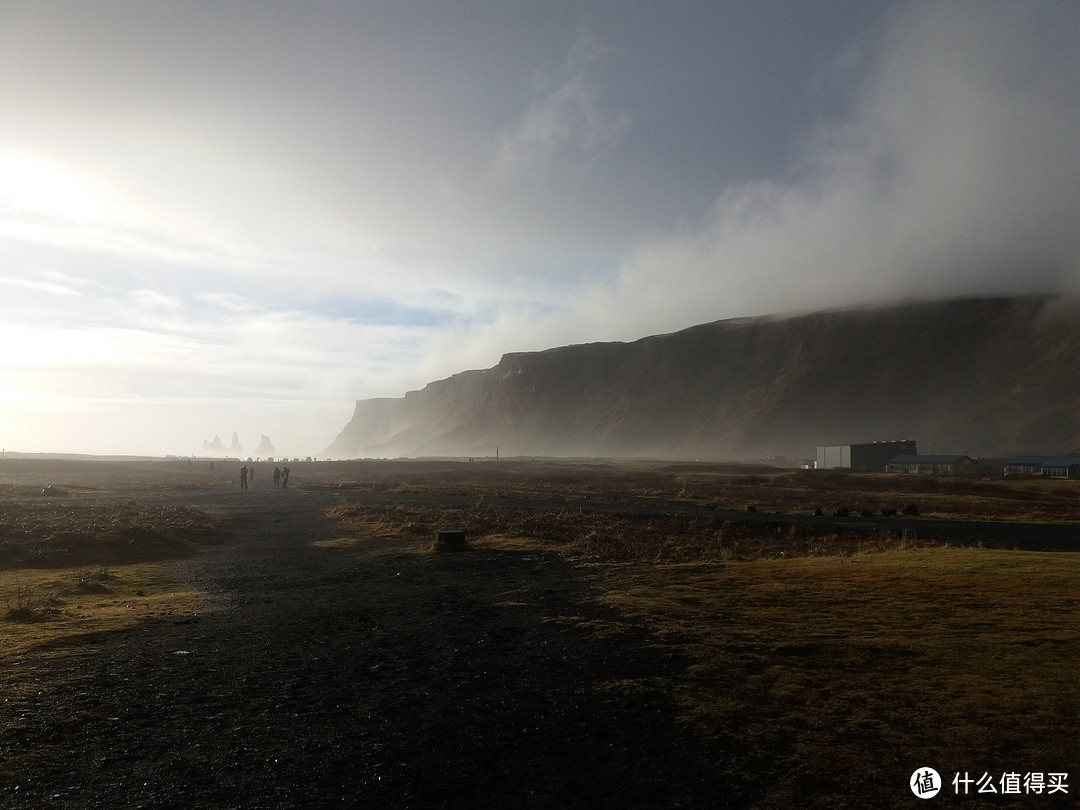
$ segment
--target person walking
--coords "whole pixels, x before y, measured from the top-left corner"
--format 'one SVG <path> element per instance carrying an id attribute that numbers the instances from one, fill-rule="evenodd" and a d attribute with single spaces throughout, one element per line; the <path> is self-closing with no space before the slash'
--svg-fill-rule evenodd
<path id="1" fill-rule="evenodd" d="M 280 467 L 275 467 L 273 473 L 273 477 L 274 487 L 276 488 L 280 487 L 280 481 L 282 473 Z"/>
<path id="2" fill-rule="evenodd" d="M 288 466 L 285 466 L 282 471 L 282 478 L 283 488 L 287 488 L 290 474 L 290 470 Z"/>
<path id="3" fill-rule="evenodd" d="M 241 489 L 248 489 L 248 469 L 246 465 L 241 467 L 240 471 Z"/>

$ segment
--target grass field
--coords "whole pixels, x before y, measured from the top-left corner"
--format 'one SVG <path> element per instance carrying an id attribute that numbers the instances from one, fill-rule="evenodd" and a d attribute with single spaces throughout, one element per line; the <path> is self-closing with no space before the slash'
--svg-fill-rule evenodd
<path id="1" fill-rule="evenodd" d="M 14 660 L 32 651 L 45 657 L 61 649 L 65 641 L 87 634 L 120 630 L 148 618 L 189 614 L 206 607 L 201 596 L 178 581 L 165 561 L 195 554 L 200 544 L 219 536 L 222 517 L 183 505 L 144 502 L 141 495 L 175 489 L 179 476 L 187 476 L 187 464 L 35 461 L 21 462 L 8 459 L 0 469 L 0 659 Z M 122 501 L 112 498 L 100 502 L 83 496 L 104 493 L 125 495 Z"/>
<path id="2" fill-rule="evenodd" d="M 703 734 L 723 741 L 743 777 L 770 785 L 761 806 L 784 807 L 810 806 L 806 796 L 844 796 L 847 807 L 891 805 L 867 785 L 867 773 L 893 787 L 923 763 L 949 774 L 960 771 L 994 772 L 1075 771 L 1080 755 L 1080 581 L 1080 559 L 1073 555 L 966 549 L 928 548 L 849 556 L 753 561 L 734 564 L 635 566 L 597 572 L 605 603 L 652 625 L 660 639 L 684 652 L 693 663 L 683 678 L 673 685 L 686 720 Z"/>
<path id="3" fill-rule="evenodd" d="M 606 498 L 639 497 L 678 499 L 738 509 L 753 505 L 761 511 L 810 512 L 819 507 L 829 512 L 844 506 L 857 515 L 863 508 L 874 513 L 915 503 L 922 515 L 937 518 L 1033 521 L 1080 521 L 1080 480 L 978 479 L 800 470 L 751 465 L 602 460 L 577 461 L 561 460 L 509 459 L 501 461 L 374 461 L 318 463 L 298 472 L 313 483 L 380 491 L 431 493 L 445 492 L 526 497 Z"/>
<path id="4" fill-rule="evenodd" d="M 550 509 L 496 507 L 482 502 L 472 506 L 400 504 L 371 506 L 343 505 L 330 509 L 327 516 L 350 525 L 354 531 L 371 536 L 407 536 L 428 539 L 438 528 L 450 526 L 468 527 L 468 536 L 481 538 L 486 545 L 524 543 L 558 552 L 573 559 L 595 563 L 740 561 L 782 557 L 835 556 L 928 546 L 931 542 L 900 531 L 842 533 L 827 525 L 784 524 L 779 522 L 758 525 L 725 521 L 717 523 L 690 516 L 581 511 L 572 508 Z"/>
<path id="5" fill-rule="evenodd" d="M 758 785 L 746 804 L 761 807 L 898 806 L 915 800 L 905 785 L 915 768 L 928 765 L 943 773 L 1067 772 L 1073 801 L 1080 790 L 1080 555 L 951 548 L 884 533 L 855 538 L 823 528 L 724 526 L 675 517 L 491 508 L 485 496 L 508 493 L 574 500 L 639 496 L 677 498 L 781 512 L 842 506 L 875 511 L 916 501 L 923 515 L 991 520 L 1077 521 L 1079 482 L 971 481 L 675 466 L 531 461 L 504 465 L 437 462 L 293 465 L 297 486 L 354 490 L 467 494 L 477 498 L 473 506 L 357 506 L 345 502 L 327 513 L 351 537 L 430 537 L 437 526 L 461 525 L 477 547 L 554 550 L 573 560 L 617 622 L 646 624 L 657 645 L 686 660 L 686 670 L 663 685 L 675 696 L 685 725 L 726 753 L 720 767 L 738 783 Z M 128 626 L 134 619 L 197 612 L 200 596 L 177 584 L 167 561 L 222 533 L 221 516 L 164 502 L 144 503 L 136 495 L 189 486 L 232 486 L 231 478 L 200 479 L 182 462 L 89 468 L 35 469 L 20 479 L 8 463 L 0 472 L 0 635 L 5 659 L 46 658 L 57 639 Z M 25 497 L 48 485 L 86 492 L 134 491 L 131 501 L 106 505 L 76 498 Z M 1060 797 L 1021 796 L 1008 806 L 1067 807 Z M 627 680 L 609 688 L 632 691 L 645 686 Z M 977 796 L 948 806 L 987 806 Z"/>
<path id="6" fill-rule="evenodd" d="M 841 536 L 825 527 L 788 527 L 780 532 L 741 525 L 722 527 L 692 519 L 492 508 L 480 498 L 475 506 L 454 508 L 414 506 L 338 507 L 330 516 L 368 536 L 429 536 L 437 526 L 468 526 L 470 543 L 480 547 L 557 550 L 585 567 L 596 586 L 597 601 L 616 610 L 625 622 L 646 622 L 660 644 L 690 662 L 684 674 L 665 685 L 676 697 L 685 723 L 728 754 L 722 766 L 734 782 L 764 786 L 746 803 L 765 808 L 904 806 L 915 799 L 906 785 L 915 769 L 929 764 L 945 776 L 951 806 L 985 806 L 985 796 L 951 796 L 953 773 L 991 774 L 996 781 L 1009 772 L 1076 773 L 1080 754 L 1080 557 L 1071 553 L 1041 553 L 946 547 L 897 535 Z M 565 471 L 558 476 L 504 482 L 495 490 L 473 481 L 477 496 L 506 492 L 583 497 L 635 495 L 684 498 L 794 512 L 827 503 L 874 510 L 917 500 L 921 512 L 941 517 L 1039 521 L 1076 519 L 1077 482 L 955 481 L 895 476 L 783 473 L 760 475 L 618 470 L 615 466 L 596 476 Z M 1010 806 L 1071 806 L 1060 794 L 1010 797 Z M 392 484 L 406 491 L 420 491 L 418 480 L 403 476 Z M 610 688 L 634 691 L 650 685 L 621 681 Z"/>
<path id="7" fill-rule="evenodd" d="M 568 513 L 504 515 L 485 524 L 467 512 L 400 507 L 370 511 L 339 508 L 334 516 L 366 534 L 430 537 L 433 525 L 468 525 L 473 546 L 510 549 L 558 550 L 584 566 L 596 587 L 597 601 L 616 610 L 624 623 L 646 622 L 660 644 L 690 662 L 684 674 L 663 685 L 674 693 L 685 723 L 728 754 L 722 766 L 734 781 L 767 786 L 751 803 L 764 808 L 899 806 L 912 797 L 905 783 L 915 769 L 928 764 L 946 776 L 966 771 L 982 773 L 1076 772 L 1080 751 L 1080 557 L 1074 554 L 941 547 L 885 537 L 863 549 L 829 535 L 717 538 L 682 523 Z M 621 681 L 610 688 L 631 691 L 656 685 Z M 1028 796 L 1035 806 L 1048 806 L 1048 797 Z M 787 546 L 785 557 L 775 557 L 776 545 Z"/>
<path id="8" fill-rule="evenodd" d="M 38 569 L 0 570 L 0 663 L 21 661 L 23 677 L 8 679 L 4 685 L 7 695 L 40 689 L 38 672 L 47 672 L 49 658 L 55 655 L 71 655 L 79 639 L 127 629 L 150 619 L 179 619 L 206 612 L 210 607 L 204 595 L 179 581 L 170 567 L 159 563 L 132 563 L 115 566 L 96 566 Z"/>

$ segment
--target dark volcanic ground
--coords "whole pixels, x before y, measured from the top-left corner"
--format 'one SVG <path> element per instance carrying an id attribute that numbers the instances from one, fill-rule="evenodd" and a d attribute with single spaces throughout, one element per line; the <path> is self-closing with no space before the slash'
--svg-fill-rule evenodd
<path id="1" fill-rule="evenodd" d="M 42 689 L 29 700 L 0 703 L 0 805 L 11 808 L 242 807 L 709 807 L 740 802 L 740 786 L 723 783 L 722 752 L 710 750 L 677 725 L 674 706 L 662 680 L 687 665 L 622 618 L 590 602 L 590 586 L 583 569 L 544 553 L 479 550 L 437 555 L 412 541 L 370 541 L 348 549 L 315 547 L 312 542 L 341 534 L 320 517 L 334 495 L 288 490 L 184 497 L 196 505 L 226 508 L 232 515 L 230 540 L 180 564 L 183 578 L 211 595 L 217 607 L 201 616 L 150 622 L 124 633 L 77 639 L 69 656 L 53 659 L 37 673 Z M 622 679 L 635 679 L 636 689 L 620 688 Z"/>
<path id="2" fill-rule="evenodd" d="M 591 568 L 547 552 L 476 549 L 461 553 L 431 553 L 426 542 L 366 538 L 349 548 L 313 545 L 345 533 L 322 516 L 335 503 L 455 502 L 459 496 L 350 492 L 326 488 L 276 490 L 265 488 L 140 495 L 140 500 L 190 504 L 227 514 L 224 537 L 191 559 L 175 562 L 179 579 L 208 594 L 213 608 L 197 616 L 161 618 L 126 631 L 73 638 L 64 655 L 0 664 L 0 684 L 17 675 L 37 683 L 37 694 L 0 696 L 0 808 L 580 807 L 695 808 L 755 806 L 764 786 L 738 780 L 739 769 L 727 767 L 741 752 L 721 750 L 678 723 L 669 684 L 689 663 L 631 620 L 596 603 Z M 1077 526 L 735 513 L 683 503 L 622 499 L 617 502 L 577 501 L 575 508 L 695 515 L 716 520 L 822 522 L 850 531 L 908 530 L 949 542 L 1074 551 Z M 568 508 L 568 503 L 488 498 L 493 505 Z"/>

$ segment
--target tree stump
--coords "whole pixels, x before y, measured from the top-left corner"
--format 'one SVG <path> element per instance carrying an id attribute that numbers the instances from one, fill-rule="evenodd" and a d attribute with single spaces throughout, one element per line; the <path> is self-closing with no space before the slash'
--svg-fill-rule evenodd
<path id="1" fill-rule="evenodd" d="M 466 541 L 466 534 L 464 530 L 460 529 L 442 529 L 436 531 L 436 537 L 434 547 L 434 551 L 458 551 L 467 550 L 469 547 Z"/>

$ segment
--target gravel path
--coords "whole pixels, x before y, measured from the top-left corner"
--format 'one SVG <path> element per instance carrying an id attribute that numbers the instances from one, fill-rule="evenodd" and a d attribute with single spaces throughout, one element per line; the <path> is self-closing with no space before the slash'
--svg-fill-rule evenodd
<path id="1" fill-rule="evenodd" d="M 16 757 L 20 772 L 0 777 L 0 806 L 13 808 L 570 807 L 713 807 L 737 799 L 739 786 L 719 784 L 721 752 L 710 751 L 677 727 L 674 706 L 662 682 L 687 664 L 618 616 L 592 603 L 586 572 L 552 554 L 478 550 L 457 554 L 430 554 L 413 541 L 372 541 L 346 549 L 313 546 L 340 533 L 320 517 L 336 494 L 252 490 L 246 493 L 191 494 L 184 501 L 226 510 L 231 517 L 228 541 L 178 565 L 181 577 L 211 595 L 216 609 L 202 615 L 149 622 L 123 633 L 84 637 L 40 672 L 41 690 L 29 700 L 0 703 L 2 759 Z"/>

